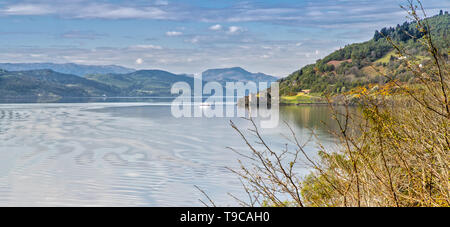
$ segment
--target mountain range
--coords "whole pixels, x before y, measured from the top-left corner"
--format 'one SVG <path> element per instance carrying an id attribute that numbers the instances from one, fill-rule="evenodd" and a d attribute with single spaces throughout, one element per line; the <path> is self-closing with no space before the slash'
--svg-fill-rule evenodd
<path id="1" fill-rule="evenodd" d="M 70 63 L 63 64 L 47 63 L 0 63 L 0 69 L 11 71 L 23 71 L 36 70 L 47 69 L 52 70 L 56 72 L 75 75 L 80 76 L 84 76 L 88 74 L 105 74 L 114 73 L 121 74 L 130 73 L 136 71 L 135 69 L 128 68 L 120 66 L 112 65 L 101 66 L 95 65 L 85 65 Z"/>
<path id="2" fill-rule="evenodd" d="M 245 83 L 250 82 L 254 82 L 258 84 L 260 82 L 274 82 L 278 80 L 278 78 L 262 73 L 251 73 L 240 67 L 235 67 L 231 68 L 209 69 L 202 73 L 202 79 L 205 81 L 216 81 L 224 84 L 227 82 L 243 82 Z"/>
<path id="3" fill-rule="evenodd" d="M 24 99 L 28 101 L 43 102 L 52 102 L 67 98 L 98 97 L 117 97 L 121 96 L 134 97 L 167 97 L 172 96 L 170 92 L 172 85 L 177 82 L 186 82 L 193 88 L 195 80 L 193 76 L 185 74 L 176 74 L 160 70 L 134 70 L 118 66 L 95 66 L 71 64 L 34 63 L 30 64 L 6 64 L 0 64 L 0 66 L 10 70 L 0 69 L 0 102 L 9 99 Z M 202 74 L 206 76 L 204 83 L 210 81 L 216 81 L 222 84 L 229 82 L 247 82 L 252 81 L 256 83 L 264 81 L 271 82 L 276 80 L 276 78 L 262 73 L 251 73 L 241 68 L 236 67 L 228 69 L 216 69 L 208 70 Z M 63 73 L 69 71 L 77 74 Z M 40 69 L 48 67 L 52 69 Z M 19 71 L 9 71 L 11 70 L 21 70 Z"/>
<path id="4" fill-rule="evenodd" d="M 11 71 L 0 70 L 0 100 L 2 101 L 10 99 L 22 99 L 32 101 L 53 102 L 65 97 L 88 97 L 108 95 L 109 96 L 115 96 L 121 94 L 120 89 L 96 81 L 90 80 L 74 75 L 59 73 L 46 69 L 44 70 L 18 71 Z"/>
<path id="5" fill-rule="evenodd" d="M 115 87 L 121 90 L 122 95 L 133 97 L 148 96 L 172 96 L 170 92 L 172 85 L 177 82 L 187 82 L 193 89 L 194 78 L 183 75 L 179 75 L 160 70 L 141 70 L 125 74 L 95 74 L 87 75 L 85 78 L 89 80 Z"/>
<path id="6" fill-rule="evenodd" d="M 330 94 L 338 94 L 352 89 L 356 87 L 371 84 L 382 84 L 388 82 L 387 78 L 380 75 L 380 71 L 390 75 L 390 77 L 405 83 L 414 83 L 415 78 L 407 69 L 406 63 L 399 58 L 386 36 L 413 54 L 416 62 L 426 65 L 431 60 L 426 54 L 420 42 L 420 38 L 424 35 L 417 29 L 415 23 L 406 22 L 395 27 L 383 28 L 376 32 L 371 40 L 361 43 L 350 44 L 311 64 L 303 67 L 285 78 L 279 79 L 281 96 L 291 103 L 317 97 L 325 93 Z M 169 96 L 172 84 L 181 81 L 192 84 L 194 80 L 193 75 L 183 74 L 176 74 L 160 70 L 136 70 L 118 66 L 95 66 L 72 64 L 34 63 L 24 63 L 18 64 L 2 63 L 0 67 L 0 99 L 20 97 L 21 98 L 33 98 L 46 101 L 56 101 L 65 97 L 120 96 Z M 277 78 L 261 73 L 251 73 L 239 67 L 232 68 L 210 69 L 202 73 L 203 81 L 216 81 L 222 84 L 229 82 L 275 82 Z M 431 35 L 435 44 L 442 50 L 444 56 L 448 61 L 450 38 L 447 33 L 450 27 L 450 14 L 441 14 L 426 19 L 427 26 L 431 28 Z M 299 94 L 309 94 L 303 97 Z"/>

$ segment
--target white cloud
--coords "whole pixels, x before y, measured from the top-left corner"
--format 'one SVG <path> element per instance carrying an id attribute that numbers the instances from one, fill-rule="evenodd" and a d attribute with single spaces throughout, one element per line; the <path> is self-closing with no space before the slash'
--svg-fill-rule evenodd
<path id="1" fill-rule="evenodd" d="M 32 4 L 10 4 L 0 9 L 0 14 L 9 15 L 58 15 L 63 17 L 76 18 L 91 18 L 114 19 L 129 19 L 133 18 L 154 19 L 173 19 L 175 14 L 169 15 L 165 10 L 161 9 L 162 5 L 140 7 L 130 6 L 126 6 L 115 4 L 98 3 L 81 0 L 76 1 L 62 2 L 57 2 L 50 4 L 46 1 Z"/>
<path id="2" fill-rule="evenodd" d="M 93 18 L 116 19 L 129 19 L 133 18 L 156 19 L 167 19 L 168 17 L 167 13 L 159 8 L 155 7 L 145 7 L 139 8 L 119 6 L 106 4 L 97 5 L 93 4 L 87 6 L 79 11 L 74 17 L 79 18 Z"/>
<path id="3" fill-rule="evenodd" d="M 120 65 L 133 68 L 148 69 L 157 68 L 176 73 L 199 73 L 209 68 L 229 67 L 238 65 L 250 71 L 261 72 L 278 76 L 286 76 L 306 64 L 314 63 L 319 56 L 314 54 L 317 49 L 322 53 L 329 53 L 336 46 L 335 42 L 308 41 L 308 45 L 303 45 L 301 50 L 291 47 L 299 41 L 288 42 L 268 41 L 263 42 L 257 41 L 239 45 L 228 45 L 209 47 L 214 40 L 205 40 L 205 37 L 198 36 L 189 41 L 197 42 L 198 48 L 184 48 L 180 47 L 164 48 L 153 45 L 138 45 L 127 47 L 109 47 L 83 48 L 62 46 L 48 47 L 34 47 L 14 48 L 0 45 L 0 62 L 8 62 L 19 63 L 34 62 L 75 63 L 97 65 Z M 270 46 L 275 48 L 269 50 L 261 48 L 261 46 Z M 46 55 L 38 57 L 34 57 L 43 53 Z M 305 57 L 307 52 L 309 57 Z"/>
<path id="4" fill-rule="evenodd" d="M 208 28 L 211 30 L 216 31 L 222 30 L 222 25 L 218 24 L 217 24 L 215 25 L 214 25 Z"/>
<path id="5" fill-rule="evenodd" d="M 186 41 L 194 44 L 195 44 L 199 42 L 200 41 L 200 37 L 198 36 L 195 37 L 191 39 Z"/>
<path id="6" fill-rule="evenodd" d="M 154 45 L 149 44 L 151 45 L 134 45 L 129 47 L 129 49 L 150 49 L 160 50 L 164 49 L 160 46 Z"/>
<path id="7" fill-rule="evenodd" d="M 0 10 L 0 14 L 1 13 L 8 15 L 42 15 L 55 13 L 55 11 L 52 7 L 44 5 L 24 4 L 19 4 L 17 5 L 8 6 L 4 9 Z"/>
<path id="8" fill-rule="evenodd" d="M 141 58 L 137 58 L 139 59 L 136 59 L 135 63 L 136 61 L 136 64 L 141 65 L 143 63 L 143 59 Z"/>
<path id="9" fill-rule="evenodd" d="M 314 11 L 310 11 L 306 13 L 306 16 L 317 17 L 322 16 L 325 14 L 318 10 L 312 10 Z"/>
<path id="10" fill-rule="evenodd" d="M 179 36 L 183 34 L 182 32 L 176 31 L 168 31 L 167 33 L 166 31 L 166 36 L 170 36 L 171 37 L 175 36 Z"/>
<path id="11" fill-rule="evenodd" d="M 167 0 L 156 0 L 155 2 L 155 6 L 156 5 L 166 6 L 170 4 L 169 3 Z"/>
<path id="12" fill-rule="evenodd" d="M 239 33 L 245 30 L 241 27 L 235 26 L 230 26 L 228 29 L 228 33 L 230 34 L 234 34 Z"/>
<path id="13" fill-rule="evenodd" d="M 0 8 L 0 15 L 54 15 L 66 18 L 91 18 L 114 19 L 160 19 L 164 20 L 208 22 L 214 23 L 237 22 L 280 22 L 284 24 L 294 25 L 311 26 L 321 26 L 325 25 L 332 26 L 353 25 L 357 22 L 360 27 L 366 27 L 373 31 L 374 22 L 398 24 L 397 18 L 404 15 L 404 11 L 399 8 L 397 3 L 392 4 L 393 0 L 383 0 L 374 2 L 351 0 L 333 1 L 309 1 L 306 5 L 299 3 L 293 3 L 288 6 L 269 7 L 265 4 L 258 4 L 247 1 L 240 3 L 235 3 L 228 7 L 221 9 L 202 7 L 197 3 L 177 4 L 170 4 L 168 0 L 124 1 L 89 0 L 68 0 L 62 1 L 40 0 L 17 0 L 13 1 L 1 1 Z M 450 7 L 450 1 L 434 0 L 428 0 L 425 6 L 427 11 L 434 11 Z"/>
<path id="14" fill-rule="evenodd" d="M 61 34 L 60 36 L 61 38 L 70 39 L 86 39 L 91 40 L 96 39 L 107 36 L 106 34 L 102 34 L 90 31 L 78 31 L 74 30 L 76 31 L 69 31 Z"/>
<path id="15" fill-rule="evenodd" d="M 239 7 L 232 3 L 222 9 L 202 7 L 190 0 L 184 4 L 171 4 L 165 0 L 116 1 L 96 0 L 68 0 L 62 1 L 40 0 L 17 0 L 13 1 L 0 1 L 0 18 L 16 19 L 7 15 L 51 15 L 63 20 L 68 18 L 139 19 L 158 19 L 180 22 L 189 26 L 194 24 L 189 32 L 177 27 L 171 27 L 175 32 L 182 31 L 185 44 L 171 47 L 144 44 L 125 47 L 95 47 L 96 43 L 77 46 L 62 46 L 67 44 L 55 42 L 54 47 L 44 48 L 40 42 L 36 40 L 35 47 L 18 48 L 21 42 L 13 43 L 0 47 L 0 62 L 23 61 L 78 62 L 88 64 L 117 64 L 135 67 L 139 59 L 145 59 L 139 67 L 152 67 L 161 58 L 161 67 L 171 71 L 177 71 L 181 73 L 197 72 L 209 67 L 241 65 L 246 68 L 279 75 L 286 75 L 307 63 L 313 63 L 320 56 L 348 43 L 365 40 L 373 35 L 373 31 L 387 25 L 394 25 L 402 22 L 405 13 L 390 1 L 384 0 L 378 2 L 347 0 L 330 2 L 310 1 L 303 7 L 295 7 L 303 3 L 282 4 L 248 3 Z M 263 24 L 284 28 L 294 26 L 299 28 L 295 36 L 287 36 L 282 40 L 274 40 L 285 34 L 273 36 L 267 26 L 257 27 Z M 82 39 L 77 41 L 86 43 L 99 35 L 92 32 L 74 32 L 62 34 L 62 37 Z M 450 1 L 429 0 L 427 7 L 437 6 L 444 9 L 450 7 Z M 249 23 L 244 25 L 250 29 L 242 28 L 242 21 L 263 22 L 257 24 Z M 314 32 L 305 32 L 312 27 L 319 30 L 316 37 Z M 205 30 L 209 28 L 210 32 L 193 31 L 198 26 Z M 169 30 L 158 30 L 160 35 L 168 35 L 177 33 L 165 33 Z M 338 43 L 335 35 L 346 34 Z M 161 27 L 149 25 L 148 29 L 159 29 Z M 135 40 L 144 40 L 144 38 L 135 36 Z M 153 43 L 157 37 L 153 37 L 148 42 Z M 196 44 L 196 48 L 191 48 L 190 42 Z M 274 47 L 272 49 L 263 49 L 262 46 Z M 283 49 L 277 49 L 274 45 L 280 45 Z M 45 56 L 35 57 L 45 52 Z M 268 33 L 267 37 L 258 35 Z M 322 12 L 325 16 L 317 17 Z M 229 27 L 229 22 L 236 26 Z M 360 29 L 356 34 L 354 29 Z M 239 35 L 245 31 L 245 36 Z M 342 32 L 337 34 L 336 29 Z M 264 59 L 269 56 L 270 60 Z"/>

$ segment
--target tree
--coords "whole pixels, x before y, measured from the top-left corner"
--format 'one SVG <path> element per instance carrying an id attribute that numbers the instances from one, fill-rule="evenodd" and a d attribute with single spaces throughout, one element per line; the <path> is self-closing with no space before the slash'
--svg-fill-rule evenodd
<path id="1" fill-rule="evenodd" d="M 254 124 L 250 133 L 256 137 L 256 143 L 263 147 L 256 146 L 232 121 L 231 126 L 237 131 L 251 151 L 250 155 L 241 155 L 249 160 L 252 165 L 243 164 L 239 170 L 231 170 L 241 177 L 245 189 L 249 196 L 249 202 L 240 201 L 247 206 L 261 205 L 276 206 L 440 206 L 450 206 L 450 121 L 450 79 L 449 68 L 442 52 L 436 47 L 427 23 L 418 16 L 417 8 L 424 12 L 421 3 L 417 0 L 418 8 L 410 0 L 407 9 L 410 15 L 416 22 L 416 26 L 424 35 L 420 41 L 428 52 L 430 64 L 420 66 L 413 55 L 389 38 L 388 40 L 401 56 L 408 56 L 406 67 L 418 82 L 415 86 L 409 86 L 396 80 L 386 73 L 378 72 L 391 82 L 381 87 L 363 87 L 354 91 L 341 101 L 347 105 L 337 108 L 329 97 L 329 106 L 338 125 L 338 129 L 334 133 L 340 140 L 339 151 L 327 151 L 320 143 L 319 160 L 313 160 L 304 149 L 310 140 L 301 141 L 297 138 L 294 131 L 287 125 L 295 150 L 288 150 L 287 146 L 279 151 L 273 149 L 266 143 L 252 119 L 247 119 Z M 300 158 L 314 171 L 305 179 L 301 179 L 295 172 L 295 166 L 299 164 Z M 353 101 L 359 105 L 361 111 L 352 111 L 348 104 Z M 327 89 L 336 90 L 332 85 Z"/>
<path id="2" fill-rule="evenodd" d="M 382 37 L 381 33 L 377 30 L 376 30 L 373 38 L 376 42 L 377 41 L 381 38 L 382 38 Z"/>

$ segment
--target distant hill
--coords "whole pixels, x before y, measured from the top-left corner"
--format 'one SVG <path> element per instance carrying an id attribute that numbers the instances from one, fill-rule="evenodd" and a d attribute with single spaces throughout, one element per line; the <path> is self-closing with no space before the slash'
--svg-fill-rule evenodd
<path id="1" fill-rule="evenodd" d="M 158 70 L 142 70 L 136 71 L 118 66 L 95 66 L 71 64 L 38 63 L 24 64 L 20 64 L 0 63 L 0 102 L 10 99 L 26 99 L 27 101 L 46 102 L 52 102 L 64 99 L 98 97 L 106 96 L 111 97 L 126 96 L 131 97 L 172 97 L 171 90 L 173 84 L 177 82 L 186 82 L 194 89 L 194 79 L 193 75 L 181 74 L 174 74 L 166 71 Z M 236 67 L 227 69 L 215 69 L 209 70 L 203 73 L 204 77 L 207 81 L 217 81 L 223 84 L 227 82 L 247 82 L 251 81 L 256 82 L 272 82 L 277 80 L 277 78 L 261 73 L 251 73 L 241 68 Z M 119 73 L 108 73 L 110 72 L 121 72 Z"/>
<path id="2" fill-rule="evenodd" d="M 25 99 L 40 99 L 50 101 L 54 101 L 66 97 L 91 97 L 107 95 L 110 96 L 116 96 L 121 94 L 121 92 L 118 88 L 94 81 L 83 78 L 78 76 L 60 73 L 49 70 L 18 71 L 12 72 L 0 70 L 0 99 L 16 98 Z"/>
<path id="3" fill-rule="evenodd" d="M 101 66 L 95 65 L 83 65 L 71 63 L 64 64 L 44 63 L 0 63 L 0 69 L 11 71 L 22 71 L 37 70 L 48 69 L 52 70 L 56 72 L 75 75 L 80 76 L 84 76 L 88 74 L 107 74 L 114 73 L 121 74 L 133 72 L 136 70 L 114 65 Z"/>
<path id="4" fill-rule="evenodd" d="M 202 79 L 205 81 L 215 81 L 224 84 L 227 82 L 242 82 L 246 83 L 251 81 L 256 83 L 263 82 L 274 82 L 278 80 L 278 78 L 262 73 L 252 73 L 247 71 L 242 68 L 238 67 L 234 67 L 232 68 L 210 69 L 202 73 Z"/>
<path id="5" fill-rule="evenodd" d="M 317 60 L 315 64 L 308 65 L 291 74 L 287 77 L 280 80 L 280 92 L 282 96 L 296 96 L 301 90 L 309 90 L 313 93 L 324 93 L 335 94 L 343 92 L 359 86 L 363 86 L 369 84 L 383 84 L 388 80 L 376 71 L 382 71 L 403 82 L 414 83 L 414 76 L 407 70 L 404 61 L 398 58 L 391 44 L 387 41 L 385 37 L 391 37 L 393 41 L 405 48 L 409 53 L 414 55 L 421 64 L 425 64 L 430 61 L 418 39 L 424 36 L 417 29 L 415 23 L 406 22 L 395 27 L 383 28 L 375 32 L 374 36 L 370 41 L 348 45 L 334 52 L 322 59 Z M 433 40 L 445 53 L 449 52 L 450 37 L 447 35 L 450 27 L 450 15 L 446 14 L 442 14 L 425 19 L 430 27 Z"/>
<path id="6" fill-rule="evenodd" d="M 160 70 L 142 70 L 126 74 L 99 74 L 87 75 L 86 78 L 95 81 L 108 85 L 120 88 L 122 92 L 130 96 L 171 96 L 170 91 L 173 84 L 177 82 L 185 82 L 191 85 L 192 89 L 193 87 L 194 78 L 183 75 L 178 75 L 168 72 Z"/>
<path id="7" fill-rule="evenodd" d="M 52 70 L 7 71 L 0 69 L 0 102 L 9 102 L 9 100 L 22 100 L 34 102 L 53 102 L 78 98 L 81 100 L 87 100 L 84 98 L 101 97 L 174 97 L 178 95 L 171 95 L 171 89 L 174 83 L 179 82 L 185 82 L 194 88 L 194 78 L 184 75 L 179 75 L 160 70 L 142 70 L 124 74 L 90 74 L 83 77 L 67 74 L 59 73 Z"/>
<path id="8" fill-rule="evenodd" d="M 194 78 L 159 70 L 143 70 L 125 74 L 92 74 L 85 77 L 81 77 L 74 75 L 58 73 L 51 70 L 10 71 L 0 70 L 0 101 L 8 99 L 17 99 L 40 100 L 46 102 L 57 101 L 66 98 L 101 97 L 105 96 L 110 97 L 126 96 L 133 97 L 154 96 L 152 97 L 172 96 L 170 92 L 172 85 L 177 82 L 186 82 L 193 88 Z"/>

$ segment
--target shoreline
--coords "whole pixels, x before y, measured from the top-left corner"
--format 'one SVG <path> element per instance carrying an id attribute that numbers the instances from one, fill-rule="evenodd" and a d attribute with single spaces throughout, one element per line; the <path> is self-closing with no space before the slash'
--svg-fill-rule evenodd
<path id="1" fill-rule="evenodd" d="M 318 102 L 314 102 L 316 103 L 281 103 L 278 105 L 283 106 L 295 106 L 310 105 L 328 105 L 328 103 L 324 103 L 320 102 L 320 103 Z"/>

